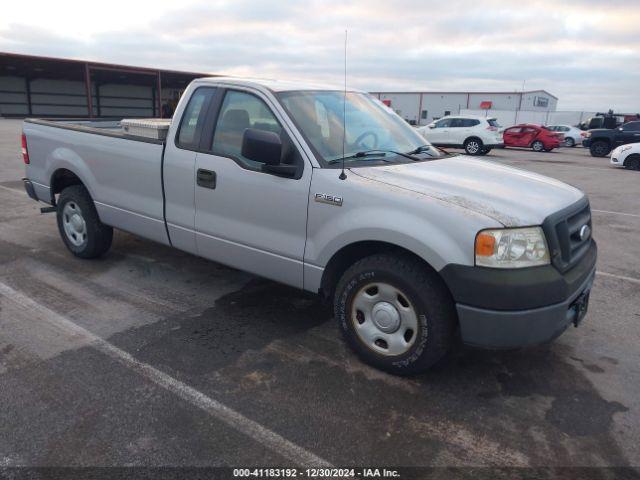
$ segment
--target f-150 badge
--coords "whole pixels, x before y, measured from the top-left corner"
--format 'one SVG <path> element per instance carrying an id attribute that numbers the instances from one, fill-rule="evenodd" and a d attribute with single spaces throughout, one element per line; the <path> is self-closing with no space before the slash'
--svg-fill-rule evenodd
<path id="1" fill-rule="evenodd" d="M 343 198 L 339 196 L 332 195 L 320 193 L 315 193 L 315 201 L 320 203 L 324 203 L 336 206 L 342 206 L 343 202 Z"/>

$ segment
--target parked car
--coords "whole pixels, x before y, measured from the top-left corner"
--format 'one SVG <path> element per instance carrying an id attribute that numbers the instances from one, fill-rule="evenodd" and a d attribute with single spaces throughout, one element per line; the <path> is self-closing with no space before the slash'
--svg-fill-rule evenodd
<path id="1" fill-rule="evenodd" d="M 623 167 L 635 170 L 640 170 L 640 143 L 635 143 L 631 144 L 623 145 L 616 148 L 612 151 L 610 161 L 611 165 Z"/>
<path id="2" fill-rule="evenodd" d="M 534 124 L 520 124 L 505 129 L 503 133 L 504 143 L 505 147 L 511 147 L 532 148 L 535 152 L 550 151 L 560 146 L 564 140 L 562 133 L 554 132 L 543 126 Z"/>
<path id="3" fill-rule="evenodd" d="M 595 157 L 603 157 L 608 155 L 612 150 L 618 146 L 633 143 L 640 142 L 640 121 L 632 121 L 614 129 L 597 129 L 586 132 L 586 136 L 583 141 L 583 146 L 590 149 L 591 155 Z"/>
<path id="4" fill-rule="evenodd" d="M 116 122 L 26 119 L 23 128 L 22 143 L 27 195 L 55 207 L 59 234 L 70 253 L 81 258 L 99 257 L 110 249 L 114 227 L 333 300 L 335 318 L 348 344 L 368 363 L 394 373 L 405 374 L 424 370 L 442 358 L 458 336 L 467 344 L 495 348 L 510 348 L 550 341 L 585 316 L 596 267 L 597 246 L 591 235 L 592 224 L 589 201 L 583 192 L 558 180 L 476 158 L 446 154 L 428 144 L 412 127 L 367 92 L 320 89 L 315 85 L 218 77 L 193 80 L 179 101 L 164 140 L 124 133 Z"/>
<path id="5" fill-rule="evenodd" d="M 573 126 L 567 125 L 550 125 L 546 127 L 552 131 L 562 133 L 564 137 L 564 145 L 568 147 L 572 147 L 582 144 L 582 140 L 586 137 L 586 133 L 578 128 Z"/>
<path id="6" fill-rule="evenodd" d="M 485 155 L 493 148 L 503 148 L 503 142 L 501 128 L 496 119 L 477 116 L 458 115 L 460 116 L 447 116 L 418 129 L 422 136 L 435 146 L 463 148 L 468 155 Z"/>

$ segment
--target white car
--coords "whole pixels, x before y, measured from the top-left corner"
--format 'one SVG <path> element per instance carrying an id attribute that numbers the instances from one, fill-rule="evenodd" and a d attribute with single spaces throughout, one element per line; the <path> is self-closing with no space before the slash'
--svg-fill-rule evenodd
<path id="1" fill-rule="evenodd" d="M 504 145 L 501 127 L 495 118 L 463 115 L 448 116 L 435 121 L 428 125 L 417 129 L 423 137 L 435 146 L 464 148 L 468 155 L 485 155 L 493 148 L 502 148 Z"/>
<path id="2" fill-rule="evenodd" d="M 640 170 L 640 143 L 633 143 L 631 144 L 621 145 L 612 151 L 610 161 L 611 165 L 623 167 L 635 170 Z"/>
<path id="3" fill-rule="evenodd" d="M 564 134 L 564 145 L 568 147 L 573 147 L 577 145 L 581 145 L 583 140 L 586 136 L 585 132 L 581 130 L 576 127 L 568 125 L 551 125 L 546 127 L 552 131 L 559 132 Z"/>

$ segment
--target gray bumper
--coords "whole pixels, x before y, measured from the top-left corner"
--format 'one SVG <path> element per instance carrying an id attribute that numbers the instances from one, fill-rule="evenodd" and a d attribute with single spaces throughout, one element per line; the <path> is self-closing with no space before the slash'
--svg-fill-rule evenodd
<path id="1" fill-rule="evenodd" d="M 577 319 L 577 312 L 574 303 L 582 294 L 590 291 L 595 275 L 595 266 L 582 285 L 566 300 L 560 303 L 534 309 L 505 311 L 501 310 L 491 310 L 473 307 L 461 304 L 456 305 L 460 325 L 462 341 L 466 344 L 486 348 L 516 348 L 544 343 L 558 337 L 573 322 Z"/>

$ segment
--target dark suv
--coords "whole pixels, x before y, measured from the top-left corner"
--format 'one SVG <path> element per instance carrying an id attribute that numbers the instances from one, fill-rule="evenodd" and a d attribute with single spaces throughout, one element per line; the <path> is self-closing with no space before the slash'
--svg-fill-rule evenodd
<path id="1" fill-rule="evenodd" d="M 606 156 L 615 148 L 621 145 L 640 142 L 640 121 L 632 121 L 614 129 L 596 129 L 587 131 L 587 136 L 583 141 L 583 146 L 589 148 L 592 156 L 597 157 L 602 157 Z"/>

